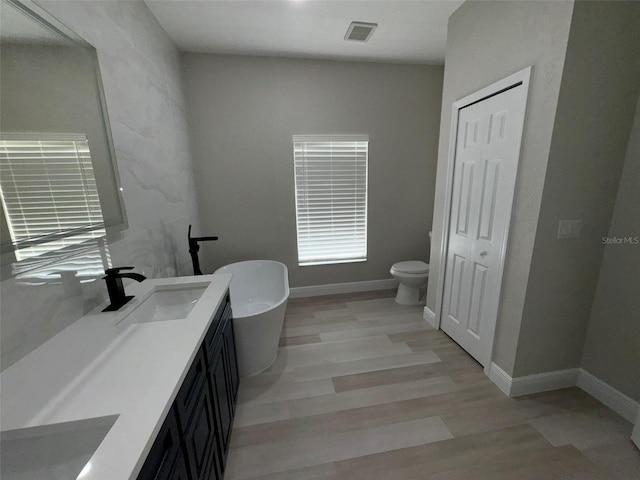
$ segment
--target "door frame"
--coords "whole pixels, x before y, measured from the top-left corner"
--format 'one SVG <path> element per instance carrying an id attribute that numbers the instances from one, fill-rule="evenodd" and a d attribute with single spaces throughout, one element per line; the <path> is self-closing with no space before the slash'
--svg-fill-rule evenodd
<path id="1" fill-rule="evenodd" d="M 636 420 L 632 434 L 631 439 L 638 449 L 640 449 L 640 410 L 639 408 Z"/>
<path id="2" fill-rule="evenodd" d="M 435 318 L 435 325 L 436 329 L 441 329 L 445 284 L 445 276 L 447 264 L 450 221 L 452 202 L 454 171 L 458 131 L 459 111 L 463 108 L 479 102 L 493 96 L 520 85 L 524 87 L 523 91 L 525 104 L 525 116 L 522 130 L 517 141 L 518 158 L 516 160 L 518 166 L 522 155 L 522 141 L 524 134 L 524 125 L 526 125 L 526 114 L 533 66 L 529 66 L 452 103 L 452 111 L 446 179 L 445 202 L 442 239 L 440 247 L 439 257 L 442 261 L 439 267 L 437 283 Z M 508 216 L 506 224 L 506 232 L 499 249 L 498 270 L 499 277 L 498 284 L 498 302 L 500 301 L 506 254 L 510 229 L 511 217 L 515 195 L 515 183 L 511 187 L 512 203 L 507 206 Z M 495 341 L 495 326 L 497 322 L 497 317 L 490 335 Z M 485 372 L 489 371 L 491 360 L 485 366 Z M 495 342 L 491 342 L 491 351 Z M 492 359 L 492 350 L 488 358 Z"/>

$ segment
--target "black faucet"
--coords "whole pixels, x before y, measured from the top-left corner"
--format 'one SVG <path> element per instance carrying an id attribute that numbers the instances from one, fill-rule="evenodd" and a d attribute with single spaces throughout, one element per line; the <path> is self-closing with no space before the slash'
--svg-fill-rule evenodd
<path id="1" fill-rule="evenodd" d="M 140 282 L 144 281 L 146 277 L 140 274 L 132 272 L 128 273 L 120 273 L 121 270 L 131 270 L 135 267 L 130 266 L 128 267 L 118 267 L 105 270 L 106 276 L 102 278 L 106 281 L 109 296 L 111 304 L 101 311 L 116 311 L 133 298 L 135 296 L 127 296 L 124 290 L 124 286 L 122 282 L 122 278 L 130 278 Z"/>
<path id="2" fill-rule="evenodd" d="M 198 244 L 199 241 L 213 241 L 218 240 L 218 236 L 202 237 L 191 237 L 191 225 L 189 225 L 188 234 L 189 252 L 191 256 L 193 265 L 194 275 L 204 275 L 200 269 L 198 254 L 200 247 Z"/>

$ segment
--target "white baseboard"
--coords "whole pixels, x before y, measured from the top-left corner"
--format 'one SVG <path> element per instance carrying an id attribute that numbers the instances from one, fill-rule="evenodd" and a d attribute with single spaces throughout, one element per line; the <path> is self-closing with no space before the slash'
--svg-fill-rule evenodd
<path id="1" fill-rule="evenodd" d="M 491 363 L 488 375 L 491 380 L 507 395 L 513 397 L 554 390 L 576 386 L 578 374 L 578 369 L 572 369 L 535 374 L 526 376 L 513 378 L 509 375 L 495 363 Z"/>
<path id="2" fill-rule="evenodd" d="M 635 422 L 640 408 L 639 403 L 593 375 L 580 367 L 576 385 L 580 388 L 601 402 L 632 423 Z"/>
<path id="3" fill-rule="evenodd" d="M 608 384 L 581 368 L 577 368 L 513 378 L 509 375 L 495 363 L 491 363 L 490 367 L 486 373 L 496 386 L 507 395 L 513 397 L 577 386 L 593 397 L 598 400 L 629 421 L 633 423 L 640 412 L 640 404 Z"/>
<path id="4" fill-rule="evenodd" d="M 529 375 L 512 379 L 510 396 L 518 396 L 555 390 L 572 387 L 576 385 L 578 374 L 578 368 Z"/>
<path id="5" fill-rule="evenodd" d="M 397 288 L 398 282 L 394 279 L 384 279 L 379 280 L 343 283 L 319 285 L 314 286 L 296 287 L 290 288 L 290 298 L 296 298 L 317 296 L 368 291 L 381 290 Z"/>
<path id="6" fill-rule="evenodd" d="M 487 374 L 492 381 L 507 395 L 513 397 L 554 390 L 576 386 L 579 369 L 572 369 L 535 374 L 526 376 L 513 378 L 496 364 L 492 363 Z"/>
<path id="7" fill-rule="evenodd" d="M 433 328 L 438 329 L 439 327 L 437 324 L 436 317 L 435 313 L 428 307 L 426 306 L 425 305 L 423 313 L 423 317 Z"/>
<path id="8" fill-rule="evenodd" d="M 492 362 L 489 368 L 485 369 L 485 373 L 496 386 L 504 393 L 509 396 L 511 396 L 511 390 L 512 378 L 501 368 L 496 364 Z"/>

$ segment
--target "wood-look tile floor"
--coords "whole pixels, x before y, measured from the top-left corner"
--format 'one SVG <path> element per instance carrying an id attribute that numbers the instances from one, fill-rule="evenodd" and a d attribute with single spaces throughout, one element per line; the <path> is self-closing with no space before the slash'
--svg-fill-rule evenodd
<path id="1" fill-rule="evenodd" d="M 272 368 L 258 375 L 242 379 L 225 480 L 254 479 L 269 480 L 452 479 L 640 479 L 640 453 L 630 441 L 632 425 L 577 388 L 508 399 L 484 374 L 482 368 L 444 333 L 433 329 L 422 319 L 422 308 L 396 305 L 393 290 L 289 300 L 278 357 Z"/>

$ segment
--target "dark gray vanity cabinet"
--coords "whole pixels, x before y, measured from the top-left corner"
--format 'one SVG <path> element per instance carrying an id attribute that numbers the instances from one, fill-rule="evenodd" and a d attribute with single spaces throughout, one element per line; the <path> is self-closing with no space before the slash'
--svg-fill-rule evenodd
<path id="1" fill-rule="evenodd" d="M 225 460 L 228 449 L 239 384 L 230 300 L 228 293 L 215 315 L 210 328 L 185 378 L 173 404 L 139 475 L 138 480 L 222 480 Z"/>

